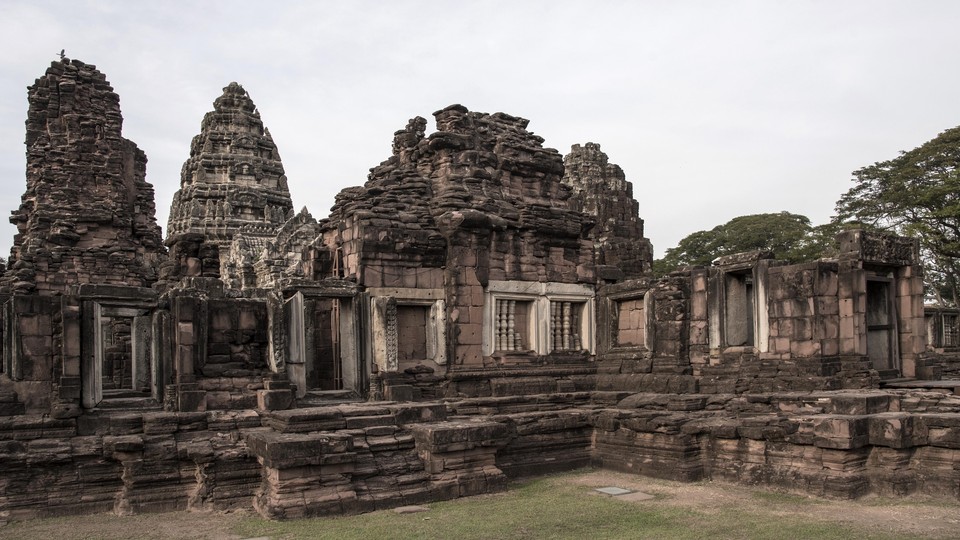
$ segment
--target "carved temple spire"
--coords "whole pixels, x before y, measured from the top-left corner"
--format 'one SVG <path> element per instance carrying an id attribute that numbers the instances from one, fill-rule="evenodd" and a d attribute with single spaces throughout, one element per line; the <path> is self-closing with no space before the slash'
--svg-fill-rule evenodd
<path id="1" fill-rule="evenodd" d="M 201 125 L 201 132 L 192 140 L 190 156 L 182 167 L 180 189 L 174 196 L 168 224 L 168 244 L 184 233 L 198 233 L 204 235 L 204 241 L 227 245 L 242 227 L 255 235 L 272 233 L 292 215 L 292 203 L 280 157 L 269 131 L 265 128 L 255 105 L 241 85 L 231 82 L 214 102 L 214 110 L 206 114 Z"/>

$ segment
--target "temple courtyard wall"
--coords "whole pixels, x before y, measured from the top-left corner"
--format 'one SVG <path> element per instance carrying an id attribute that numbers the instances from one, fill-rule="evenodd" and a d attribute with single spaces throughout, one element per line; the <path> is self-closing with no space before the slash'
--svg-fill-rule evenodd
<path id="1" fill-rule="evenodd" d="M 871 493 L 903 496 L 918 493 L 952 500 L 960 497 L 960 398 L 950 393 L 900 390 L 747 394 L 661 394 L 618 392 L 579 392 L 408 403 L 385 402 L 267 411 L 247 410 L 192 412 L 103 412 L 62 420 L 25 414 L 0 419 L 1 517 L 7 520 L 64 514 L 253 508 L 266 517 L 279 519 L 354 513 L 504 490 L 508 478 L 592 466 L 681 481 L 718 480 L 754 484 L 836 498 L 855 498 Z"/>

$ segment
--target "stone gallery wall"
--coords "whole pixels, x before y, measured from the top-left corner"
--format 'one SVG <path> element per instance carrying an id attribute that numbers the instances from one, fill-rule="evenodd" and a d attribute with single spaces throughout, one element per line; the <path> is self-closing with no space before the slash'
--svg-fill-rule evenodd
<path id="1" fill-rule="evenodd" d="M 0 459 L 4 464 L 0 516 L 4 519 L 110 511 L 122 513 L 184 509 L 217 510 L 252 507 L 267 517 L 280 519 L 355 513 L 501 490 L 509 477 L 595 466 L 681 481 L 712 479 L 775 486 L 829 497 L 855 498 L 870 492 L 901 496 L 917 493 L 954 499 L 960 497 L 960 475 L 954 465 L 960 457 L 960 399 L 937 392 L 865 392 L 679 395 L 596 392 L 481 398 L 412 404 L 389 402 L 321 407 L 270 412 L 222 411 L 167 413 L 102 412 L 64 420 L 35 416 L 0 418 Z"/>

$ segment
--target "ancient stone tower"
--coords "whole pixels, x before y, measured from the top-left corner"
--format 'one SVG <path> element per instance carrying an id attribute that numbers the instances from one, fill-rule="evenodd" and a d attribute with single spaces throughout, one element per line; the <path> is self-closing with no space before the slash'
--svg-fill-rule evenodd
<path id="1" fill-rule="evenodd" d="M 243 88 L 235 82 L 228 85 L 214 103 L 214 110 L 206 114 L 201 126 L 201 132 L 192 140 L 190 156 L 182 167 L 180 190 L 174 195 L 169 217 L 167 243 L 171 248 L 172 267 L 164 271 L 170 277 L 193 276 L 220 277 L 235 286 L 238 262 L 229 257 L 234 239 L 243 239 L 246 253 L 258 253 L 265 243 L 292 214 L 292 204 L 279 154 L 270 134 L 264 127 L 255 105 Z"/>
<path id="2" fill-rule="evenodd" d="M 596 223 L 588 235 L 593 241 L 600 273 L 604 273 L 603 265 L 621 271 L 627 277 L 637 277 L 652 269 L 652 245 L 644 236 L 643 220 L 638 217 L 638 203 L 633 196 L 632 184 L 626 180 L 624 172 L 618 165 L 609 163 L 608 157 L 600 148 L 599 144 L 589 142 L 582 146 L 578 144 L 572 146 L 571 152 L 564 157 L 564 170 L 563 183 L 573 188 L 574 196 L 570 198 L 576 209 L 594 217 Z"/>
<path id="3" fill-rule="evenodd" d="M 118 96 L 97 67 L 75 60 L 64 59 L 52 63 L 44 75 L 29 88 L 29 109 L 26 124 L 27 165 L 26 174 L 27 187 L 20 206 L 9 219 L 18 229 L 11 252 L 8 271 L 2 280 L 7 292 L 50 294 L 66 292 L 70 286 L 86 283 L 149 286 L 156 280 L 156 264 L 164 251 L 160 229 L 155 220 L 154 189 L 145 180 L 146 156 L 135 144 L 121 136 L 122 121 Z"/>

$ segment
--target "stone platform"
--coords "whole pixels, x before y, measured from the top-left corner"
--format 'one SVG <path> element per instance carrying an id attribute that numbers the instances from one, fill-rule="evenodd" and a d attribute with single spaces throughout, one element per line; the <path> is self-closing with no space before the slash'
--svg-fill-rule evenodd
<path id="1" fill-rule="evenodd" d="M 587 392 L 464 399 L 415 404 L 383 402 L 265 412 L 249 411 L 102 413 L 64 420 L 30 416 L 0 417 L 0 519 L 111 511 L 121 513 L 179 510 L 219 510 L 254 507 L 264 516 L 277 519 L 356 513 L 502 490 L 508 478 L 593 466 L 682 481 L 716 479 L 773 486 L 827 497 L 856 498 L 872 492 L 903 497 L 916 493 L 951 499 L 960 498 L 960 399 L 937 391 L 889 390 L 732 395 L 656 394 L 620 392 Z"/>

